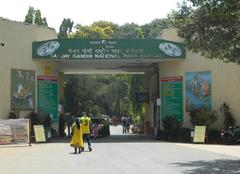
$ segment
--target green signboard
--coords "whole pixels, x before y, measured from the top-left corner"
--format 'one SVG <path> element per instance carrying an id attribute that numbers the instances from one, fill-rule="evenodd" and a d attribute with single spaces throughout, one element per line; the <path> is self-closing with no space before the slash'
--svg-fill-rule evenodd
<path id="1" fill-rule="evenodd" d="M 174 42 L 165 40 L 155 39 L 120 39 L 104 40 L 96 39 L 98 40 L 82 39 L 63 39 L 59 40 L 58 39 L 54 40 L 50 40 L 37 42 L 33 42 L 32 47 L 32 55 L 33 59 L 181 59 L 185 58 L 186 52 L 186 46 L 182 43 Z"/>
<path id="2" fill-rule="evenodd" d="M 183 78 L 181 77 L 163 77 L 165 78 L 161 78 L 161 117 L 163 121 L 166 117 L 173 117 L 180 121 L 184 120 L 183 119 Z"/>
<path id="3" fill-rule="evenodd" d="M 45 113 L 49 114 L 51 117 L 53 122 L 57 122 L 58 120 L 58 87 L 57 78 L 54 76 L 38 76 L 38 112 Z"/>

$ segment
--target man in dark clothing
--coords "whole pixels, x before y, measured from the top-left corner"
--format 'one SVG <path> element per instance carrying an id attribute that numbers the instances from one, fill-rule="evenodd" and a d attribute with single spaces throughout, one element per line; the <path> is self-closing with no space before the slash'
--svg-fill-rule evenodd
<path id="1" fill-rule="evenodd" d="M 122 128 L 122 133 L 125 134 L 127 133 L 126 130 L 127 132 L 126 127 L 127 119 L 125 115 L 124 116 L 123 115 L 121 119 L 123 130 Z"/>
<path id="2" fill-rule="evenodd" d="M 59 118 L 59 134 L 62 138 L 63 137 L 66 135 L 64 130 L 65 126 L 65 121 L 64 116 L 62 113 Z"/>
<path id="3" fill-rule="evenodd" d="M 65 117 L 66 122 L 67 126 L 68 131 L 67 129 L 68 135 L 67 133 L 68 137 L 70 137 L 71 133 L 70 135 L 71 131 L 71 127 L 73 123 L 73 119 L 74 119 L 72 114 L 67 113 L 65 116 Z"/>

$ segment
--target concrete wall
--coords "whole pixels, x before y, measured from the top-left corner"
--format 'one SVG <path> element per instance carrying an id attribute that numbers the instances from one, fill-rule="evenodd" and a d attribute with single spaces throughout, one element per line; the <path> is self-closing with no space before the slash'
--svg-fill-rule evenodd
<path id="1" fill-rule="evenodd" d="M 10 110 L 10 106 L 11 72 L 10 74 L 12 68 L 16 69 L 35 70 L 35 75 L 44 75 L 44 67 L 48 65 L 51 69 L 53 75 L 58 75 L 59 71 L 59 66 L 57 62 L 45 61 L 36 61 L 32 59 L 32 42 L 35 41 L 54 39 L 57 37 L 55 30 L 50 28 L 37 26 L 38 25 L 31 25 L 18 22 L 10 21 L 0 18 L 0 43 L 4 43 L 4 47 L 0 45 L 0 81 L 1 79 L 0 88 L 0 118 L 6 118 L 8 113 Z"/>
<path id="2" fill-rule="evenodd" d="M 155 120 L 154 117 L 155 112 L 154 108 L 154 104 L 156 104 L 156 101 L 158 97 L 159 93 L 158 84 L 156 83 L 159 83 L 158 78 L 157 72 L 150 72 L 146 74 L 145 81 L 146 89 L 148 89 L 149 93 L 149 102 L 146 102 L 145 105 L 146 113 L 144 127 L 144 132 L 145 134 L 149 134 L 153 135 L 154 133 L 154 127 L 156 126 L 156 122 L 158 119 L 159 114 L 157 114 Z"/>
<path id="3" fill-rule="evenodd" d="M 187 51 L 186 59 L 181 61 L 172 61 L 160 62 L 159 67 L 160 74 L 160 78 L 162 77 L 175 76 L 184 76 L 186 72 L 209 71 L 211 71 L 212 79 L 212 106 L 213 110 L 219 111 L 220 106 L 223 102 L 227 102 L 231 108 L 234 115 L 237 121 L 237 124 L 240 125 L 240 109 L 239 105 L 240 99 L 240 66 L 232 63 L 224 63 L 219 60 L 211 60 L 201 56 L 199 54 L 195 54 L 188 50 Z M 168 29 L 163 32 L 163 39 L 181 42 L 183 41 L 178 37 L 175 29 Z M 191 126 L 190 123 L 188 113 L 184 113 L 184 126 L 187 127 Z M 222 118 L 219 118 L 215 126 L 219 128 L 222 127 Z M 184 87 L 183 91 L 185 96 L 185 81 L 183 81 L 183 87 Z M 185 97 L 184 98 L 184 112 L 185 110 Z"/>

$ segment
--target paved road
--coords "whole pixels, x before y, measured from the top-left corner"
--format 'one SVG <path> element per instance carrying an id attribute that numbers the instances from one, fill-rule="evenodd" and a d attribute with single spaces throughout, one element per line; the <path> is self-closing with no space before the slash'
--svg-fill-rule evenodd
<path id="1" fill-rule="evenodd" d="M 111 127 L 112 136 L 108 138 L 102 138 L 94 141 L 92 152 L 84 152 L 81 154 L 73 154 L 73 148 L 70 147 L 67 140 L 60 140 L 45 144 L 35 144 L 30 147 L 26 146 L 11 147 L 7 146 L 0 146 L 0 174 L 50 174 L 54 173 L 61 174 L 82 174 L 80 173 L 89 174 L 165 174 L 233 174 L 240 173 L 240 157 L 220 154 L 216 152 L 212 152 L 205 149 L 200 149 L 196 146 L 156 141 L 152 137 L 129 135 L 121 135 L 121 127 Z"/>

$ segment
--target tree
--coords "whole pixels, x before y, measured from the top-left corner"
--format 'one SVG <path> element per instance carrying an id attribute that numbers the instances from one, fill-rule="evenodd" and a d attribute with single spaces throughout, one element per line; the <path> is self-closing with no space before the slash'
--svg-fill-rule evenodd
<path id="1" fill-rule="evenodd" d="M 144 38 L 155 39 L 161 38 L 163 29 L 165 29 L 169 27 L 170 25 L 169 19 L 156 19 L 154 20 L 149 23 L 142 26 L 141 27 L 144 34 Z"/>
<path id="2" fill-rule="evenodd" d="M 42 19 L 40 10 L 36 10 L 35 13 L 35 18 L 33 19 L 35 19 L 34 23 L 39 25 L 43 25 L 43 19 Z"/>
<path id="3" fill-rule="evenodd" d="M 47 20 L 45 16 L 42 20 L 44 26 L 48 26 Z"/>
<path id="4" fill-rule="evenodd" d="M 58 36 L 59 39 L 70 37 L 69 36 L 72 31 L 72 28 L 74 24 L 74 23 L 71 19 L 67 18 L 68 19 L 64 18 L 61 25 L 60 26 Z"/>
<path id="5" fill-rule="evenodd" d="M 130 89 L 129 93 L 130 97 L 129 98 L 131 102 L 131 109 L 134 121 L 135 120 L 142 121 L 142 120 L 144 116 L 145 111 L 143 103 L 136 102 L 136 93 L 144 91 L 144 75 L 132 75 L 130 79 Z"/>
<path id="6" fill-rule="evenodd" d="M 102 114 L 113 115 L 119 115 L 126 110 L 130 110 L 130 106 L 128 98 L 129 84 L 128 78 L 125 78 L 123 74 L 118 76 L 116 75 L 66 75 L 64 82 L 65 86 L 64 90 L 65 98 L 65 112 L 74 112 L 78 113 L 84 111 L 90 112 L 96 115 Z"/>
<path id="7" fill-rule="evenodd" d="M 240 32 L 239 27 L 240 15 L 239 11 L 240 7 L 240 1 L 238 0 L 187 0 L 187 2 L 183 2 L 179 7 L 179 11 L 173 11 L 169 16 L 174 26 L 178 29 L 178 33 L 180 37 L 184 38 L 186 42 L 189 49 L 196 53 L 200 52 L 202 55 L 212 59 L 214 58 L 222 60 L 226 62 L 231 62 L 240 63 Z"/>
<path id="8" fill-rule="evenodd" d="M 33 23 L 33 16 L 35 12 L 34 8 L 30 6 L 28 10 L 28 12 L 26 16 L 25 17 L 25 21 L 24 22 L 31 24 Z"/>
<path id="9" fill-rule="evenodd" d="M 88 38 L 94 39 L 98 39 L 96 38 L 103 39 L 139 39 L 146 38 L 157 39 L 161 37 L 162 32 L 165 28 L 169 27 L 169 19 L 156 19 L 151 22 L 147 24 L 140 26 L 134 23 L 125 23 L 124 25 L 120 26 L 111 22 L 105 21 L 98 21 L 89 26 L 76 25 L 76 32 L 71 35 L 71 37 L 75 38 L 90 39 Z"/>
<path id="10" fill-rule="evenodd" d="M 42 19 L 41 12 L 39 9 L 34 9 L 34 8 L 30 6 L 28 10 L 28 12 L 26 16 L 25 15 L 25 20 L 24 22 L 31 24 L 35 24 L 43 26 L 48 26 L 47 21 L 45 17 L 43 18 Z"/>
<path id="11" fill-rule="evenodd" d="M 65 97 L 64 108 L 65 112 L 71 113 L 75 111 L 76 111 L 78 103 L 77 105 L 77 103 L 75 97 L 77 94 L 78 93 L 77 90 L 78 78 L 73 75 L 72 74 L 70 78 L 67 74 L 65 77 L 64 84 L 64 99 Z"/>
<path id="12" fill-rule="evenodd" d="M 139 38 L 143 38 L 143 35 L 142 30 L 139 25 L 138 25 L 134 23 L 127 23 L 119 27 L 119 30 L 114 34 L 114 38 L 129 39 Z"/>
<path id="13" fill-rule="evenodd" d="M 118 29 L 119 28 L 118 25 L 111 22 L 105 21 L 97 21 L 99 22 L 94 22 L 92 25 L 88 26 L 77 25 L 76 28 L 77 29 L 75 33 L 72 36 L 72 37 L 77 38 L 84 38 L 82 39 L 88 38 L 97 39 L 95 38 L 104 39 L 111 39 Z"/>

